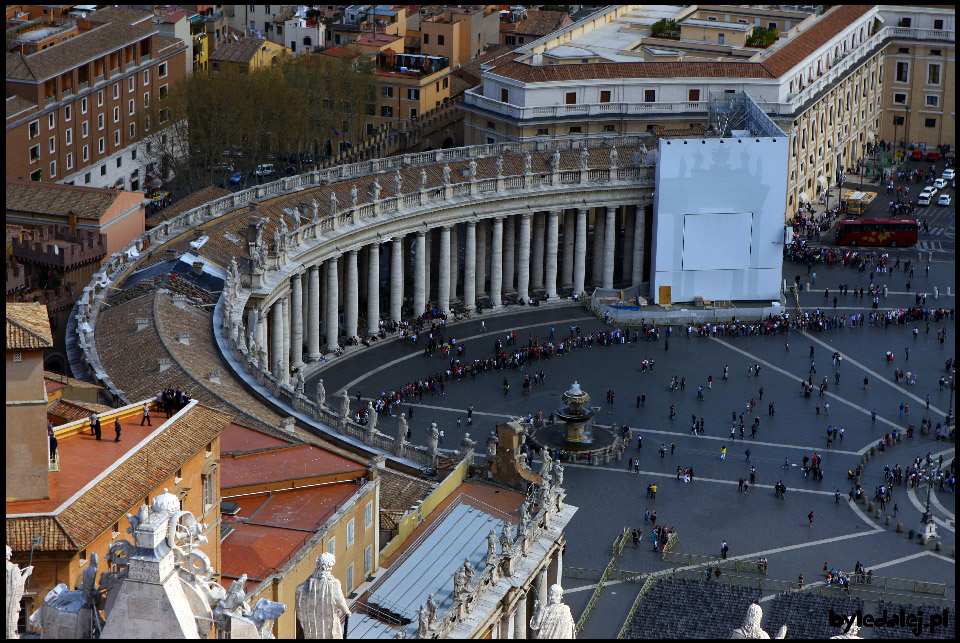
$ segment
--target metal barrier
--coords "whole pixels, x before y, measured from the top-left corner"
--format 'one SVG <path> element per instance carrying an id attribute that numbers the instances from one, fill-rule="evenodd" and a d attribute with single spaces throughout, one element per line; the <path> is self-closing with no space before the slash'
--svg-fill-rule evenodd
<path id="1" fill-rule="evenodd" d="M 749 559 L 721 559 L 716 557 L 693 554 L 685 554 L 677 552 L 663 551 L 662 560 L 668 562 L 679 563 L 683 566 L 690 567 L 707 565 L 723 569 L 730 569 L 739 572 L 750 572 L 766 575 L 768 572 L 767 565 L 757 560 Z"/>
<path id="2" fill-rule="evenodd" d="M 841 572 L 844 577 L 850 579 L 854 585 L 871 586 L 876 589 L 872 591 L 902 590 L 913 593 L 946 596 L 946 585 L 941 583 L 875 576 L 869 577 L 864 574 Z"/>
<path id="3" fill-rule="evenodd" d="M 603 576 L 603 571 L 592 569 L 563 566 L 562 575 L 566 578 L 573 579 L 597 581 Z"/>
<path id="4" fill-rule="evenodd" d="M 661 560 L 665 560 L 666 555 L 671 551 L 679 540 L 679 533 L 675 531 L 669 536 L 662 550 Z"/>
<path id="5" fill-rule="evenodd" d="M 626 636 L 626 631 L 639 606 L 643 598 L 656 583 L 658 579 L 657 575 L 651 574 L 646 579 L 629 611 L 626 619 L 622 627 L 617 636 L 618 639 L 622 639 Z"/>
<path id="6" fill-rule="evenodd" d="M 615 572 L 617 557 L 621 555 L 627 538 L 629 533 L 629 528 L 625 527 L 623 531 L 615 540 L 612 546 L 612 557 L 602 574 L 594 591 L 586 607 L 577 622 L 575 630 L 575 637 L 579 636 L 595 605 L 602 591 L 604 585 L 609 578 L 611 574 Z"/>

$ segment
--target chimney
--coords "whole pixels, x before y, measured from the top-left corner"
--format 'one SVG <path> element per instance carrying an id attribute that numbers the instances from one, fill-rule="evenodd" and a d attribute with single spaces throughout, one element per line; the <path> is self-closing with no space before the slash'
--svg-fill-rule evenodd
<path id="1" fill-rule="evenodd" d="M 190 336 L 189 332 L 179 332 L 177 335 L 178 342 L 188 347 L 190 343 Z"/>
<path id="2" fill-rule="evenodd" d="M 158 363 L 159 361 L 159 372 L 163 372 L 167 370 L 171 367 L 171 358 L 159 358 Z"/>
<path id="3" fill-rule="evenodd" d="M 206 377 L 211 383 L 220 384 L 222 380 L 220 379 L 222 374 L 220 370 L 215 370 L 208 373 Z"/>
<path id="4" fill-rule="evenodd" d="M 136 331 L 138 332 L 145 329 L 149 326 L 149 319 L 145 317 L 140 317 L 135 319 L 136 325 Z"/>
<path id="5" fill-rule="evenodd" d="M 204 263 L 201 261 L 196 261 L 192 263 L 193 270 L 196 274 L 200 275 L 203 273 L 203 269 Z"/>

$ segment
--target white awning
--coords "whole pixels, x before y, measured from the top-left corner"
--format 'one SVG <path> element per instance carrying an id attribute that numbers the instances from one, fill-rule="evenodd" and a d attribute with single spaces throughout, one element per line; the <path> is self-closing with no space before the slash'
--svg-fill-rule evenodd
<path id="1" fill-rule="evenodd" d="M 827 181 L 825 177 L 821 175 L 817 179 L 818 183 L 823 187 L 827 187 Z"/>
<path id="2" fill-rule="evenodd" d="M 800 202 L 803 203 L 809 201 L 809 199 L 805 191 L 801 191 L 798 197 Z"/>

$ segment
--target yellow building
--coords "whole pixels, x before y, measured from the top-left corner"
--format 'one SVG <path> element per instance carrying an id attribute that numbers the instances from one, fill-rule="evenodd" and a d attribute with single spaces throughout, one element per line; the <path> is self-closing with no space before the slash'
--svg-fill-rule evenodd
<path id="1" fill-rule="evenodd" d="M 235 68 L 242 74 L 248 73 L 252 70 L 276 64 L 282 55 L 289 52 L 287 48 L 263 38 L 244 37 L 233 40 L 229 40 L 214 51 L 209 57 L 211 71 L 216 72 L 225 71 L 231 67 Z"/>
<path id="2" fill-rule="evenodd" d="M 499 30 L 499 13 L 492 9 L 488 11 L 480 8 L 466 8 L 452 7 L 420 23 L 421 54 L 444 57 L 449 59 L 451 67 L 456 67 L 483 54 L 485 45 L 498 42 Z"/>

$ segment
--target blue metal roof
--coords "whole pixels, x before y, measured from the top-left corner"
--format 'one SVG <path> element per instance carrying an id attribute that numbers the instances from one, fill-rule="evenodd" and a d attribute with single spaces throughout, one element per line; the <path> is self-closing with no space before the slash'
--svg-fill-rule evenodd
<path id="1" fill-rule="evenodd" d="M 349 620 L 346 639 L 391 639 L 395 637 L 398 630 L 387 624 L 370 617 L 364 614 L 355 613 L 349 617 Z"/>

